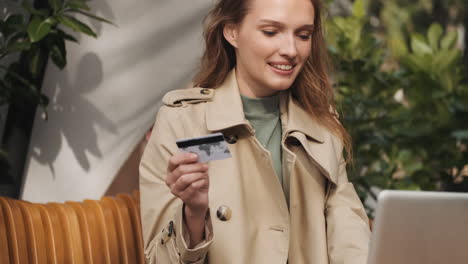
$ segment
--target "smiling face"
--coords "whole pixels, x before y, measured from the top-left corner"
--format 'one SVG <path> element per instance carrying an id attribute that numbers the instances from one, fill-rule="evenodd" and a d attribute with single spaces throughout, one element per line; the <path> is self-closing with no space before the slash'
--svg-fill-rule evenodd
<path id="1" fill-rule="evenodd" d="M 239 87 L 241 94 L 251 97 L 263 97 L 272 95 L 279 91 L 290 88 L 311 53 L 311 36 L 313 31 L 314 17 L 314 8 L 310 0 L 251 0 L 249 4 L 249 10 L 247 14 L 239 25 L 227 25 L 224 29 L 224 35 L 227 41 L 236 49 L 236 70 Z"/>

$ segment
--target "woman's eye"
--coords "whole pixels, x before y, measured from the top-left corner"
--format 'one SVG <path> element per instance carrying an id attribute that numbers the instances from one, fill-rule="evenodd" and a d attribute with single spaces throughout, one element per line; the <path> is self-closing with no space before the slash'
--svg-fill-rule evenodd
<path id="1" fill-rule="evenodd" d="M 310 34 L 300 34 L 299 37 L 300 39 L 305 40 L 309 40 L 311 36 Z"/>
<path id="2" fill-rule="evenodd" d="M 262 30 L 263 34 L 267 36 L 271 36 L 270 37 L 275 35 L 277 33 L 274 31 Z"/>

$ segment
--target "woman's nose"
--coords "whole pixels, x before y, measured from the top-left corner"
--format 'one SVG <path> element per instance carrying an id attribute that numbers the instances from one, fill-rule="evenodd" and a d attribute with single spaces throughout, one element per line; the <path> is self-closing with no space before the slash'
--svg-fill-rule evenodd
<path id="1" fill-rule="evenodd" d="M 294 59 L 297 55 L 298 52 L 297 49 L 296 41 L 295 36 L 285 36 L 285 37 L 282 42 L 279 51 L 280 49 L 280 55 L 289 57 L 290 59 Z"/>

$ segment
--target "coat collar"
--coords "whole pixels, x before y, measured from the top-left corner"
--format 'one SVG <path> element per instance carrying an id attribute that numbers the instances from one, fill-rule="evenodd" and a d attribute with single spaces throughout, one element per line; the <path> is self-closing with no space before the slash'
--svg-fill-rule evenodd
<path id="1" fill-rule="evenodd" d="M 220 131 L 231 127 L 240 126 L 246 126 L 249 132 L 253 134 L 253 129 L 248 123 L 244 115 L 243 108 L 237 81 L 235 70 L 232 70 L 227 77 L 221 86 L 215 89 L 215 94 L 212 101 L 207 104 L 206 113 L 206 122 L 208 130 L 213 131 Z M 297 131 L 302 133 L 320 143 L 324 142 L 323 128 L 301 107 L 297 101 L 293 99 L 288 90 L 280 93 L 280 105 L 281 119 L 283 126 L 283 132 L 288 134 Z"/>
<path id="2" fill-rule="evenodd" d="M 213 131 L 220 131 L 232 127 L 243 125 L 247 126 L 253 134 L 253 131 L 248 124 L 244 116 L 243 108 L 237 83 L 235 72 L 233 69 L 228 75 L 222 85 L 214 90 L 214 96 L 211 102 L 207 104 L 206 113 L 206 122 L 208 130 Z"/>

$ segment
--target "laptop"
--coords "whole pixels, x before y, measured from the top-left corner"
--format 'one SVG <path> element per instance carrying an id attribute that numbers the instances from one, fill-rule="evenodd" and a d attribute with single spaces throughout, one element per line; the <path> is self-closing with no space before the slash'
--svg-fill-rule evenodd
<path id="1" fill-rule="evenodd" d="M 368 264 L 468 264 L 468 193 L 427 192 L 413 191 L 394 191 L 384 190 L 379 195 L 376 214 L 372 232 Z"/>

